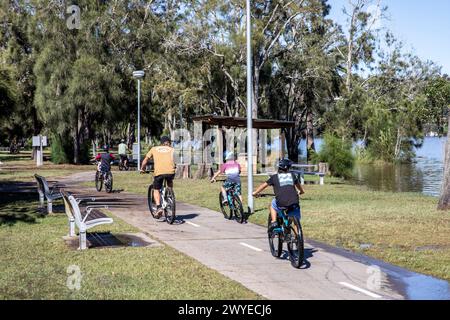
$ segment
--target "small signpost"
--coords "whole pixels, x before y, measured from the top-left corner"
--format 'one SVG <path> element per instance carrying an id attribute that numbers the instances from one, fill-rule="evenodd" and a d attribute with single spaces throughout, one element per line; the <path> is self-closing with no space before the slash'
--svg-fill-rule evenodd
<path id="1" fill-rule="evenodd" d="M 32 147 L 36 149 L 36 163 L 37 167 L 42 166 L 43 164 L 43 147 L 46 147 L 47 145 L 47 136 L 44 136 L 41 135 L 37 136 L 33 136 L 32 141 Z"/>

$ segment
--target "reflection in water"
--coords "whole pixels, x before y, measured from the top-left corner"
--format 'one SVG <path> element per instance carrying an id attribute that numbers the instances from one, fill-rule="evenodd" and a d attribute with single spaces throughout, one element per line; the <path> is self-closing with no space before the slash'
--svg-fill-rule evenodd
<path id="1" fill-rule="evenodd" d="M 363 184 L 374 190 L 378 190 L 396 192 L 421 192 L 427 195 L 435 196 L 439 196 L 440 192 L 443 175 L 443 155 L 446 138 L 426 138 L 422 147 L 417 150 L 417 156 L 414 163 L 392 165 L 394 164 L 378 165 L 357 165 L 354 170 L 354 178 L 357 183 Z"/>
<path id="2" fill-rule="evenodd" d="M 427 195 L 434 196 L 439 196 L 443 177 L 444 159 L 444 153 L 446 138 L 430 137 L 425 138 L 422 148 L 416 149 L 416 156 L 414 163 L 393 165 L 394 164 L 378 165 L 357 165 L 354 170 L 354 183 L 366 185 L 371 189 L 376 190 L 396 192 L 421 192 Z M 306 144 L 304 140 L 300 145 L 301 154 L 306 154 Z M 322 139 L 316 139 L 315 144 L 319 151 L 322 144 Z"/>

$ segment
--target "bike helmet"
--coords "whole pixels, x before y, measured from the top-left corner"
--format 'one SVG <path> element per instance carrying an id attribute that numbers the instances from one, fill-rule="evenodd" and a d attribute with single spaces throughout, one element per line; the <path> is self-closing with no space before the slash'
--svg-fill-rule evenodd
<path id="1" fill-rule="evenodd" d="M 278 163 L 278 169 L 282 170 L 283 171 L 288 171 L 291 167 L 293 163 L 291 160 L 287 159 L 280 159 Z"/>
<path id="2" fill-rule="evenodd" d="M 105 144 L 105 146 L 104 144 L 102 148 L 104 152 L 108 152 L 109 150 L 109 146 Z"/>
<path id="3" fill-rule="evenodd" d="M 234 160 L 234 153 L 230 151 L 228 151 L 227 153 L 226 151 L 225 158 L 226 161 L 230 160 Z"/>
<path id="4" fill-rule="evenodd" d="M 123 139 L 121 139 L 121 143 L 124 143 L 126 141 Z"/>

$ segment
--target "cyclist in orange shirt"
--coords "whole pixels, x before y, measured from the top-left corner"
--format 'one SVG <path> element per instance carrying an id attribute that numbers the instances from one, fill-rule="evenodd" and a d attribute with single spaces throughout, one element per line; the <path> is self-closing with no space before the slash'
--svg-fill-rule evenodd
<path id="1" fill-rule="evenodd" d="M 154 198 L 157 208 L 156 216 L 159 217 L 162 215 L 163 211 L 161 204 L 161 197 L 160 190 L 162 187 L 165 179 L 168 187 L 173 188 L 173 182 L 175 175 L 174 149 L 171 145 L 171 141 L 169 137 L 163 136 L 161 139 L 161 145 L 156 147 L 151 148 L 144 159 L 141 166 L 140 172 L 144 173 L 147 164 L 149 160 L 153 158 L 154 164 L 154 180 L 153 184 L 154 188 Z"/>

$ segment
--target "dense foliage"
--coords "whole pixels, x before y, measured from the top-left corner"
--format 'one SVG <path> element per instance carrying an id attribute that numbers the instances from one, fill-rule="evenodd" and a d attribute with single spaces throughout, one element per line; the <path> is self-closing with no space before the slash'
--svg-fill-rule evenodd
<path id="1" fill-rule="evenodd" d="M 80 28 L 69 29 L 67 24 L 71 14 L 65 1 L 23 0 L 7 0 L 0 3 L 0 140 L 0 144 L 12 144 L 41 132 L 52 137 L 57 149 L 54 160 L 80 163 L 87 160 L 86 154 L 92 142 L 113 144 L 125 136 L 130 146 L 136 139 L 136 82 L 132 77 L 133 70 L 142 69 L 147 73 L 142 86 L 142 136 L 149 141 L 163 131 L 168 132 L 183 123 L 189 125 L 192 115 L 211 113 L 233 116 L 244 116 L 246 111 L 245 1 L 193 0 L 82 0 L 72 1 L 81 8 Z M 367 0 L 349 1 L 345 9 L 349 19 L 342 27 L 329 18 L 330 4 L 327 0 L 252 0 L 253 30 L 253 117 L 290 120 L 296 123 L 295 128 L 286 132 L 290 159 L 297 159 L 299 155 L 299 140 L 306 138 L 309 158 L 315 153 L 314 136 L 326 131 L 346 141 L 361 139 L 370 158 L 388 161 L 409 160 L 412 156 L 412 145 L 419 143 L 427 131 L 433 130 L 443 134 L 450 100 L 449 81 L 434 64 L 424 62 L 404 50 L 392 34 L 380 28 L 376 19 L 382 19 L 386 8 L 379 8 L 380 15 L 376 16 L 368 9 L 377 1 Z"/>

